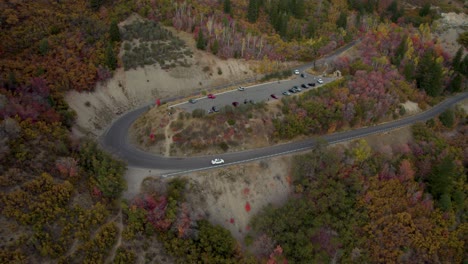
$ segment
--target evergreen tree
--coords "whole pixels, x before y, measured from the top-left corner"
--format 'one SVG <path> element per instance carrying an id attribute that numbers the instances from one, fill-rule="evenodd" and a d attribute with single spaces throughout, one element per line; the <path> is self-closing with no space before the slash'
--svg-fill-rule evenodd
<path id="1" fill-rule="evenodd" d="M 414 80 L 415 70 L 415 66 L 413 62 L 413 61 L 409 60 L 411 61 L 406 62 L 403 69 L 403 75 L 404 75 L 406 80 L 410 82 Z"/>
<path id="2" fill-rule="evenodd" d="M 443 194 L 451 194 L 453 187 L 453 177 L 456 171 L 454 163 L 452 157 L 446 156 L 441 162 L 441 163 L 434 167 L 433 171 L 429 176 L 429 187 L 430 191 L 435 199 L 439 200 Z"/>
<path id="3" fill-rule="evenodd" d="M 430 3 L 427 3 L 420 9 L 419 14 L 420 17 L 424 17 L 430 14 L 430 7 L 431 7 Z"/>
<path id="4" fill-rule="evenodd" d="M 462 89 L 462 75 L 461 77 L 460 73 L 455 73 L 455 74 L 450 83 L 450 91 L 453 92 L 460 92 Z"/>
<path id="5" fill-rule="evenodd" d="M 459 71 L 460 69 L 461 64 L 462 60 L 463 53 L 463 49 L 461 46 L 457 51 L 457 52 L 452 60 L 452 67 L 455 71 Z"/>
<path id="6" fill-rule="evenodd" d="M 340 14 L 340 15 L 336 23 L 337 27 L 340 28 L 340 27 L 344 29 L 346 29 L 347 25 L 347 17 L 346 13 L 342 11 Z"/>
<path id="7" fill-rule="evenodd" d="M 47 38 L 42 39 L 39 43 L 39 53 L 43 56 L 47 54 L 49 50 L 49 43 Z"/>
<path id="8" fill-rule="evenodd" d="M 441 114 L 440 113 L 439 119 L 444 126 L 448 128 L 452 128 L 454 126 L 455 122 L 455 114 L 453 110 L 452 109 L 448 109 Z"/>
<path id="9" fill-rule="evenodd" d="M 224 0 L 223 5 L 223 7 L 224 13 L 229 14 L 231 14 L 231 1 L 229 0 Z"/>
<path id="10" fill-rule="evenodd" d="M 106 48 L 105 53 L 105 65 L 111 70 L 115 70 L 117 67 L 117 60 L 114 52 L 113 45 L 110 43 L 109 43 Z"/>
<path id="11" fill-rule="evenodd" d="M 457 39 L 457 42 L 461 45 L 466 49 L 468 48 L 468 31 L 466 31 L 460 34 L 459 35 Z"/>
<path id="12" fill-rule="evenodd" d="M 216 55 L 218 53 L 219 49 L 219 43 L 217 39 L 215 39 L 211 47 L 211 49 L 212 53 Z"/>
<path id="13" fill-rule="evenodd" d="M 436 61 L 435 55 L 433 50 L 429 48 L 423 55 L 419 63 L 416 75 L 417 86 L 421 89 L 425 90 L 428 95 L 432 96 L 436 96 L 440 95 L 443 90 L 442 83 L 442 73 L 443 73 L 441 64 Z"/>
<path id="14" fill-rule="evenodd" d="M 116 20 L 113 20 L 111 23 L 109 32 L 111 41 L 116 42 L 120 41 L 121 40 L 119 28 Z"/>
<path id="15" fill-rule="evenodd" d="M 293 13 L 295 18 L 300 19 L 304 17 L 305 13 L 304 0 L 295 0 L 297 1 L 292 1 L 292 13 Z"/>
<path id="16" fill-rule="evenodd" d="M 392 60 L 392 63 L 398 67 L 400 64 L 407 50 L 407 36 L 405 35 L 402 39 L 399 45 L 395 51 L 395 53 L 391 60 Z"/>
<path id="17" fill-rule="evenodd" d="M 96 11 L 99 10 L 99 9 L 103 3 L 103 0 L 90 0 L 90 7 L 94 10 Z"/>
<path id="18" fill-rule="evenodd" d="M 459 72 L 466 77 L 468 77 L 467 74 L 468 76 L 468 55 L 465 55 L 463 60 L 460 64 L 459 68 Z"/>
<path id="19" fill-rule="evenodd" d="M 258 17 L 259 5 L 258 0 L 249 0 L 248 10 L 247 17 L 249 21 L 249 22 L 254 23 L 257 21 Z"/>
<path id="20" fill-rule="evenodd" d="M 201 28 L 200 27 L 198 34 L 197 40 L 197 44 L 196 45 L 198 49 L 205 50 L 206 46 L 206 41 L 205 41 L 203 33 Z"/>

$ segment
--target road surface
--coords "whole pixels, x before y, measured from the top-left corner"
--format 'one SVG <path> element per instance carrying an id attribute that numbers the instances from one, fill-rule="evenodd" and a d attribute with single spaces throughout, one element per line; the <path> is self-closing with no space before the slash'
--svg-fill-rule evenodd
<path id="1" fill-rule="evenodd" d="M 317 140 L 313 138 L 306 140 L 239 152 L 227 153 L 214 156 L 209 156 L 189 157 L 185 158 L 179 157 L 171 157 L 169 158 L 147 153 L 138 149 L 134 146 L 128 143 L 128 131 L 131 125 L 142 113 L 146 112 L 149 106 L 147 106 L 129 112 L 122 116 L 111 125 L 101 138 L 101 142 L 104 148 L 113 153 L 128 163 L 129 166 L 142 168 L 168 170 L 176 173 L 179 171 L 189 171 L 206 169 L 211 167 L 210 162 L 214 157 L 224 159 L 227 163 L 217 166 L 224 166 L 279 155 L 301 151 L 315 147 Z M 449 98 L 430 109 L 424 112 L 402 119 L 374 126 L 322 136 L 321 139 L 326 141 L 331 144 L 354 139 L 377 133 L 388 131 L 432 118 L 458 102 L 468 98 L 468 92 L 461 93 Z"/>

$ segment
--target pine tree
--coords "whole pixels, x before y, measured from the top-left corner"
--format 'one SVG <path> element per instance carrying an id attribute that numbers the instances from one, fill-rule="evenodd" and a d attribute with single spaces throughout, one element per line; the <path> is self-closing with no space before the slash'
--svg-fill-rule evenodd
<path id="1" fill-rule="evenodd" d="M 460 64 L 460 67 L 459 72 L 466 77 L 468 77 L 468 55 L 465 55 L 463 60 Z"/>
<path id="2" fill-rule="evenodd" d="M 248 10 L 247 17 L 249 21 L 249 22 L 254 23 L 257 21 L 258 17 L 259 6 L 258 0 L 249 0 Z"/>
<path id="3" fill-rule="evenodd" d="M 455 74 L 450 83 L 450 91 L 453 92 L 460 92 L 462 87 L 462 75 L 461 77 L 460 73 L 455 73 Z"/>
<path id="4" fill-rule="evenodd" d="M 90 6 L 93 10 L 98 11 L 101 6 L 103 2 L 103 0 L 90 0 Z"/>
<path id="5" fill-rule="evenodd" d="M 421 89 L 425 90 L 427 94 L 434 97 L 440 95 L 443 90 L 442 83 L 442 73 L 443 73 L 441 64 L 436 61 L 435 55 L 433 50 L 429 48 L 423 55 L 419 63 L 416 75 L 417 86 Z"/>
<path id="6" fill-rule="evenodd" d="M 212 53 L 216 55 L 218 53 L 219 49 L 219 43 L 217 39 L 215 39 L 211 47 L 211 49 Z"/>
<path id="7" fill-rule="evenodd" d="M 113 20 L 111 23 L 109 32 L 111 41 L 116 42 L 120 41 L 121 40 L 119 28 L 117 22 L 118 21 Z"/>
<path id="8" fill-rule="evenodd" d="M 459 72 L 462 60 L 463 53 L 463 49 L 461 46 L 457 51 L 457 52 L 454 57 L 452 61 L 452 67 L 454 70 Z"/>
<path id="9" fill-rule="evenodd" d="M 224 5 L 224 13 L 229 14 L 231 14 L 231 1 L 229 0 L 224 0 L 223 7 Z"/>
<path id="10" fill-rule="evenodd" d="M 198 34 L 197 40 L 197 44 L 196 45 L 198 49 L 205 50 L 206 44 L 206 42 L 203 35 L 202 29 L 200 27 Z"/>
<path id="11" fill-rule="evenodd" d="M 407 36 L 405 35 L 402 39 L 399 45 L 395 51 L 395 55 L 392 58 L 392 63 L 398 67 L 400 64 L 407 50 Z"/>
<path id="12" fill-rule="evenodd" d="M 109 43 L 105 51 L 105 65 L 111 70 L 115 70 L 117 67 L 117 60 L 113 49 L 113 45 L 110 43 Z"/>
<path id="13" fill-rule="evenodd" d="M 347 25 L 347 16 L 345 12 L 341 12 L 339 17 L 336 23 L 337 27 L 340 28 L 340 27 L 344 29 L 346 29 Z"/>
<path id="14" fill-rule="evenodd" d="M 415 76 L 415 66 L 413 62 L 413 61 L 409 60 L 411 61 L 406 62 L 403 69 L 403 75 L 404 75 L 406 80 L 410 82 L 412 82 L 414 80 Z"/>

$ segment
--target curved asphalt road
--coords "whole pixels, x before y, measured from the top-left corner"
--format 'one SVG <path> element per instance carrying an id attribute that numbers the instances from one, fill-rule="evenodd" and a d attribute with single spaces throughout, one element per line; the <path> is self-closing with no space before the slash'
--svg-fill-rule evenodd
<path id="1" fill-rule="evenodd" d="M 168 158 L 147 153 L 140 150 L 128 143 L 128 130 L 133 122 L 150 107 L 146 106 L 127 113 L 114 122 L 102 136 L 101 141 L 104 148 L 115 154 L 125 161 L 132 167 L 177 171 L 200 170 L 210 167 L 210 161 L 214 156 L 206 156 L 183 158 L 172 157 Z M 374 126 L 322 136 L 321 138 L 331 144 L 391 130 L 418 122 L 427 120 L 441 113 L 449 107 L 462 100 L 468 98 L 468 91 L 449 98 L 441 103 L 426 111 L 410 117 Z M 246 151 L 221 154 L 215 157 L 225 159 L 227 165 L 279 155 L 305 150 L 313 147 L 317 141 L 314 137 L 307 140 L 283 144 L 263 148 L 248 150 Z"/>

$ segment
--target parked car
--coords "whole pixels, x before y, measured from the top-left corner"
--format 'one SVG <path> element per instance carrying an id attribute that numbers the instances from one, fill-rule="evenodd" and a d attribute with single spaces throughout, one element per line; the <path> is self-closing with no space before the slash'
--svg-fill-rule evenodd
<path id="1" fill-rule="evenodd" d="M 300 73 L 300 72 L 297 68 L 295 71 L 294 69 L 294 74 L 299 75 Z"/>
<path id="2" fill-rule="evenodd" d="M 292 88 L 288 90 L 288 92 L 293 93 L 297 93 L 298 91 L 294 88 Z"/>
<path id="3" fill-rule="evenodd" d="M 239 86 L 238 89 L 240 91 L 244 91 L 246 89 L 243 87 Z"/>
<path id="4" fill-rule="evenodd" d="M 214 99 L 217 97 L 213 94 L 209 94 L 206 96 L 210 99 Z"/>
<path id="5" fill-rule="evenodd" d="M 323 84 L 323 80 L 319 78 L 317 81 L 319 84 Z"/>
<path id="6" fill-rule="evenodd" d="M 307 84 L 303 84 L 300 86 L 306 89 L 308 88 Z"/>
<path id="7" fill-rule="evenodd" d="M 308 83 L 309 88 L 310 87 L 314 87 L 315 85 L 315 83 Z"/>
<path id="8" fill-rule="evenodd" d="M 196 104 L 196 100 L 194 99 L 190 99 L 189 102 L 190 103 L 194 104 L 195 102 Z"/>
<path id="9" fill-rule="evenodd" d="M 288 96 L 292 94 L 288 91 L 284 91 L 282 94 Z"/>
<path id="10" fill-rule="evenodd" d="M 236 107 L 239 105 L 239 102 L 232 102 L 232 104 L 235 108 Z"/>
<path id="11" fill-rule="evenodd" d="M 219 111 L 218 107 L 214 106 L 210 109 L 214 112 L 219 112 Z"/>
<path id="12" fill-rule="evenodd" d="M 247 104 L 248 102 L 248 100 L 246 99 L 244 99 L 244 104 Z"/>
<path id="13" fill-rule="evenodd" d="M 303 79 L 304 78 L 306 77 L 304 73 L 300 73 L 302 74 L 300 75 Z"/>
<path id="14" fill-rule="evenodd" d="M 269 95 L 274 99 L 278 99 L 278 97 L 274 94 Z"/>
<path id="15" fill-rule="evenodd" d="M 211 160 L 211 164 L 213 165 L 217 165 L 222 164 L 225 162 L 223 161 L 225 160 L 221 159 L 216 158 L 216 159 Z"/>
<path id="16" fill-rule="evenodd" d="M 300 87 L 296 86 L 292 87 L 298 92 L 301 92 L 302 90 Z"/>

